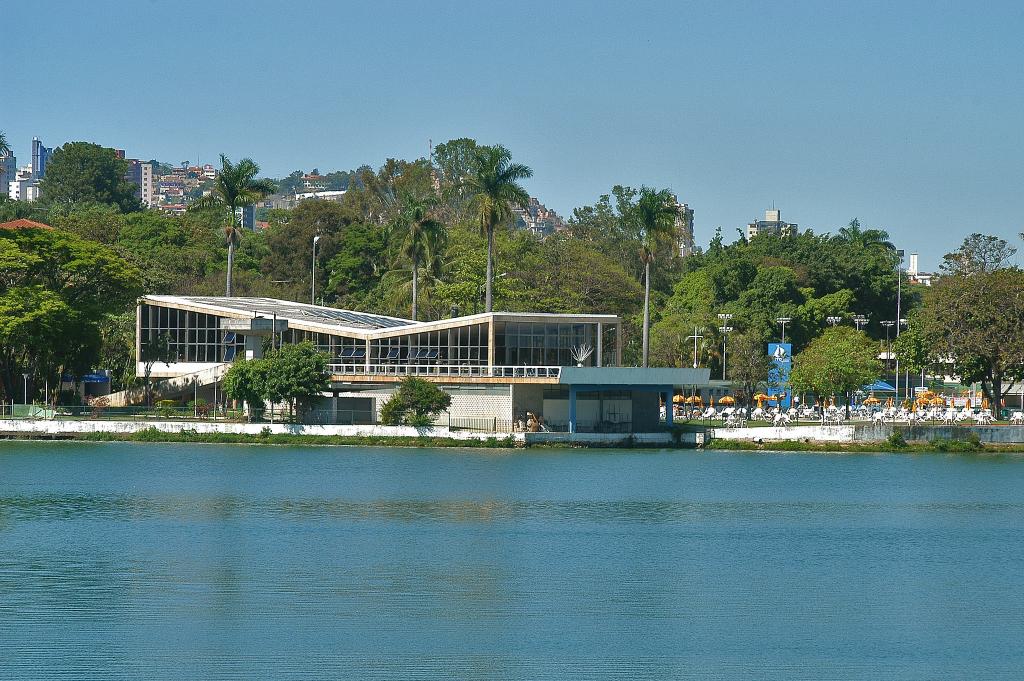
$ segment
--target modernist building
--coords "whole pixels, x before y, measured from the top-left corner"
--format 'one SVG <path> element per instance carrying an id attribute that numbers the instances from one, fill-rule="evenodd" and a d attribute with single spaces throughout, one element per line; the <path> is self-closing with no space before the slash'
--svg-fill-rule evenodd
<path id="1" fill-rule="evenodd" d="M 44 177 L 49 160 L 53 152 L 52 148 L 45 147 L 38 138 L 33 138 L 32 143 L 32 179 L 39 180 Z"/>
<path id="2" fill-rule="evenodd" d="M 216 369 L 241 357 L 259 358 L 265 348 L 308 340 L 330 357 L 331 383 L 324 422 L 372 423 L 403 377 L 413 375 L 436 383 L 453 396 L 451 408 L 438 422 L 510 430 L 514 422 L 525 422 L 528 412 L 543 417 L 550 429 L 632 431 L 657 429 L 659 399 L 670 398 L 674 387 L 708 382 L 707 370 L 661 370 L 611 369 L 621 364 L 621 319 L 613 315 L 544 314 L 495 312 L 424 322 L 266 298 L 144 296 L 138 304 L 137 350 L 140 360 L 147 343 L 168 342 L 171 361 L 149 365 L 151 377 L 176 378 L 194 376 L 193 390 L 209 397 L 221 375 Z M 147 367 L 140 361 L 138 371 L 143 376 Z M 663 372 L 640 376 L 637 371 Z"/>
<path id="3" fill-rule="evenodd" d="M 771 234 L 779 236 L 787 236 L 796 235 L 798 231 L 798 225 L 794 223 L 787 223 L 781 220 L 781 211 L 777 209 L 769 209 L 765 211 L 765 220 L 756 220 L 748 224 L 746 233 L 748 241 L 756 236 L 766 234 Z"/>

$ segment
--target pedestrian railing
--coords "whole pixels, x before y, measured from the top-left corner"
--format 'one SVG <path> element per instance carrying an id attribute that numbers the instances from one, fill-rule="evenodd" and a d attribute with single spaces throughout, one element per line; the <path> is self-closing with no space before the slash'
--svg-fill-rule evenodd
<path id="1" fill-rule="evenodd" d="M 450 364 L 372 364 L 368 365 L 332 364 L 328 367 L 334 375 L 355 376 L 359 375 L 382 376 L 468 377 L 529 378 L 559 378 L 561 366 L 494 366 Z"/>

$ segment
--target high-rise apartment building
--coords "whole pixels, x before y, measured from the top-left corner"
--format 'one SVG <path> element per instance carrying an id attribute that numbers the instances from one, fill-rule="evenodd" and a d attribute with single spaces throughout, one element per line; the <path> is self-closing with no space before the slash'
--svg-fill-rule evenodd
<path id="1" fill-rule="evenodd" d="M 12 154 L 8 155 L 0 155 L 0 194 L 7 195 L 9 191 L 9 185 L 16 180 L 17 170 L 17 158 Z"/>
<path id="2" fill-rule="evenodd" d="M 47 165 L 54 149 L 45 147 L 38 138 L 33 138 L 32 143 L 32 161 L 31 170 L 33 179 L 38 180 L 44 177 Z"/>
<path id="3" fill-rule="evenodd" d="M 686 257 L 693 254 L 695 248 L 694 231 L 694 211 L 685 203 L 679 203 L 677 199 L 676 210 L 675 226 L 680 257 Z"/>
<path id="4" fill-rule="evenodd" d="M 155 180 L 152 163 L 142 161 L 135 159 L 128 159 L 129 168 L 126 174 L 126 179 L 137 186 L 135 195 L 145 206 L 150 207 L 155 205 L 157 193 Z"/>
<path id="5" fill-rule="evenodd" d="M 773 208 L 765 211 L 765 220 L 757 220 L 747 225 L 747 239 L 749 240 L 756 236 L 770 234 L 780 236 L 789 236 L 797 234 L 798 229 L 798 225 L 794 223 L 787 223 L 781 220 L 781 211 Z"/>

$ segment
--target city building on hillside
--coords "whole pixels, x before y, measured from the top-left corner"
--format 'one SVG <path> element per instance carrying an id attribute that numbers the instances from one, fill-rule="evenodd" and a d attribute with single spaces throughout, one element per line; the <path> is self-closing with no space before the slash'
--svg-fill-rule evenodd
<path id="1" fill-rule="evenodd" d="M 406 376 L 415 376 L 436 384 L 452 396 L 451 407 L 438 420 L 456 426 L 509 431 L 533 414 L 553 430 L 583 431 L 650 432 L 660 428 L 659 404 L 670 404 L 675 388 L 709 386 L 709 370 L 621 368 L 621 318 L 611 315 L 519 313 L 485 313 L 426 322 L 266 298 L 187 297 L 146 295 L 138 301 L 136 353 L 141 360 L 144 348 L 159 344 L 169 349 L 168 361 L 137 365 L 138 374 L 169 379 L 170 390 L 180 383 L 181 396 L 212 398 L 228 364 L 242 358 L 260 358 L 265 347 L 307 341 L 329 356 L 330 386 L 317 407 L 321 423 L 377 423 L 381 408 Z"/>
<path id="2" fill-rule="evenodd" d="M 320 200 L 337 202 L 341 202 L 346 194 L 346 190 L 324 190 L 320 191 L 302 192 L 291 195 L 285 194 L 278 194 L 269 196 L 256 204 L 259 208 L 291 209 L 295 207 L 300 203 L 311 200 Z"/>
<path id="3" fill-rule="evenodd" d="M 45 147 L 39 139 L 34 137 L 32 141 L 32 161 L 31 165 L 32 179 L 39 180 L 45 176 L 46 168 L 53 151 L 52 148 Z"/>
<path id="4" fill-rule="evenodd" d="M 302 185 L 304 192 L 317 192 L 326 191 L 328 183 L 327 178 L 316 173 L 304 174 L 302 180 Z"/>
<path id="5" fill-rule="evenodd" d="M 147 207 L 155 206 L 156 200 L 157 184 L 153 172 L 153 164 L 136 159 L 128 159 L 129 166 L 125 176 L 126 180 L 138 186 L 134 195 Z"/>
<path id="6" fill-rule="evenodd" d="M 8 197 L 14 200 L 30 202 L 38 199 L 40 192 L 38 179 L 33 176 L 32 165 L 27 165 L 16 170 L 14 179 L 8 183 Z"/>
<path id="7" fill-rule="evenodd" d="M 784 222 L 781 218 L 781 211 L 773 208 L 765 211 L 765 216 L 764 220 L 756 220 L 748 224 L 746 234 L 748 240 L 760 235 L 792 236 L 798 234 L 798 225 L 794 223 L 790 223 Z"/>
<path id="8" fill-rule="evenodd" d="M 527 230 L 541 237 L 545 237 L 556 232 L 565 229 L 564 220 L 553 210 L 547 208 L 532 196 L 525 208 L 513 208 L 514 219 L 513 226 L 517 229 Z"/>
<path id="9" fill-rule="evenodd" d="M 680 203 L 676 199 L 676 214 L 675 225 L 680 257 L 686 257 L 693 254 L 695 248 L 694 229 L 694 211 L 685 203 Z"/>
<path id="10" fill-rule="evenodd" d="M 917 284 L 927 286 L 931 286 L 934 274 L 920 271 L 919 268 L 919 254 L 915 253 L 910 253 L 909 262 L 907 270 L 907 279 L 910 284 Z"/>
<path id="11" fill-rule="evenodd" d="M 12 154 L 0 155 L 0 194 L 9 195 L 10 187 L 10 183 L 15 181 L 17 177 L 17 158 Z"/>

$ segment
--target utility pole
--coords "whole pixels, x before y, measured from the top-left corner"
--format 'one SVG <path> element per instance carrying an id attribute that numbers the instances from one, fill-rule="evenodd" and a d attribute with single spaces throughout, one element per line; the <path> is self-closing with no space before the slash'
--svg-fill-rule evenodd
<path id="1" fill-rule="evenodd" d="M 697 354 L 698 354 L 698 340 L 704 338 L 704 336 L 699 334 L 699 327 L 695 326 L 693 335 L 688 336 L 686 340 L 693 339 L 694 343 L 693 367 L 694 369 L 698 368 Z"/>

